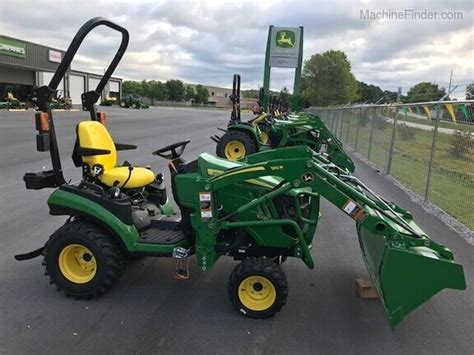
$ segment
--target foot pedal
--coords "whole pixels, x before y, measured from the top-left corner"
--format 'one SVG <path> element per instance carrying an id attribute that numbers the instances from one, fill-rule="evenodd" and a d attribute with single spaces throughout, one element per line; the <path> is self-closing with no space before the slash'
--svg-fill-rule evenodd
<path id="1" fill-rule="evenodd" d="M 175 271 L 174 278 L 178 280 L 185 280 L 189 278 L 189 269 L 187 259 L 190 250 L 180 247 L 173 249 L 173 255 L 172 255 L 175 260 Z"/>

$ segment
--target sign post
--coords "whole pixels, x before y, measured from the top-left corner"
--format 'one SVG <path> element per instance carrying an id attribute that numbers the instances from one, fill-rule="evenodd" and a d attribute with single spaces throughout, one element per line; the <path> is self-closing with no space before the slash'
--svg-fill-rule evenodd
<path id="1" fill-rule="evenodd" d="M 269 28 L 266 51 L 264 73 L 264 89 L 263 108 L 267 112 L 269 101 L 269 93 L 271 70 L 272 67 L 288 68 L 295 68 L 295 76 L 291 109 L 296 112 L 299 108 L 300 85 L 301 79 L 303 48 L 303 27 L 274 27 L 272 24 Z"/>

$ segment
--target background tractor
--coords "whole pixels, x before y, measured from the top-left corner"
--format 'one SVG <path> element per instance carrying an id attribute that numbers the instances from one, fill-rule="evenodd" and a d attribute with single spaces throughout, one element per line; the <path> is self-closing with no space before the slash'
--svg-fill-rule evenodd
<path id="1" fill-rule="evenodd" d="M 235 161 L 242 159 L 247 156 L 263 150 L 292 146 L 308 146 L 316 152 L 324 151 L 330 161 L 343 168 L 353 172 L 355 167 L 350 157 L 345 153 L 342 143 L 330 131 L 319 117 L 313 114 L 304 112 L 297 115 L 287 115 L 284 111 L 280 111 L 279 105 L 275 100 L 271 106 L 271 113 L 262 112 L 247 122 L 241 121 L 240 100 L 240 75 L 235 74 L 233 81 L 233 92 L 230 98 L 232 102 L 232 110 L 231 117 L 226 129 L 219 129 L 225 133 L 221 137 L 214 135 L 211 139 L 216 142 L 216 154 L 220 157 Z"/>
<path id="2" fill-rule="evenodd" d="M 409 212 L 375 194 L 356 178 L 307 147 L 299 146 L 268 150 L 248 156 L 245 162 L 234 162 L 204 153 L 187 164 L 181 156 L 189 140 L 169 145 L 152 153 L 168 160 L 171 177 L 171 188 L 178 210 L 174 212 L 167 197 L 162 174 L 155 175 L 149 168 L 135 166 L 130 163 L 118 164 L 117 151 L 137 147 L 115 142 L 106 128 L 105 114 L 96 110 L 94 105 L 124 53 L 128 43 L 128 31 L 104 18 L 94 18 L 83 25 L 73 40 L 49 85 L 34 90 L 32 99 L 42 111 L 36 113 L 37 150 L 50 152 L 52 169 L 24 175 L 27 189 L 54 188 L 47 202 L 50 214 L 66 216 L 65 223 L 51 235 L 44 246 L 29 253 L 15 256 L 18 261 L 43 255 L 47 275 L 52 283 L 67 296 L 86 299 L 98 296 L 110 289 L 125 269 L 127 256 L 166 257 L 172 259 L 176 267 L 175 277 L 182 280 L 189 277 L 187 259 L 194 254 L 201 271 L 211 270 L 220 257 L 231 257 L 239 262 L 229 277 L 228 292 L 232 305 L 244 316 L 255 318 L 270 317 L 282 309 L 288 297 L 288 283 L 281 264 L 288 257 L 300 258 L 311 270 L 314 266 L 311 250 L 320 214 L 320 197 L 325 198 L 355 221 L 363 257 L 392 325 L 396 325 L 408 313 L 444 288 L 464 289 L 465 283 L 462 266 L 454 262 L 452 251 L 430 239 L 414 222 Z M 86 35 L 98 25 L 105 25 L 120 32 L 123 36 L 120 47 L 96 89 L 82 94 L 83 108 L 90 112 L 90 120 L 78 122 L 72 160 L 83 172 L 80 182 L 67 182 L 63 175 L 52 114 L 49 101 Z"/>
<path id="3" fill-rule="evenodd" d="M 145 109 L 150 107 L 149 106 L 144 104 L 140 97 L 136 95 L 130 94 L 132 95 L 127 95 L 123 98 L 120 100 L 119 104 L 121 108 L 122 108 Z"/>

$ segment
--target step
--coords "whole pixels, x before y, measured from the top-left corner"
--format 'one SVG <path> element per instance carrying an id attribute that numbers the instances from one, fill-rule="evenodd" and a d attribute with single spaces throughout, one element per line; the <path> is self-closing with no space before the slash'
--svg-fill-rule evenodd
<path id="1" fill-rule="evenodd" d="M 150 228 L 140 233 L 139 243 L 156 244 L 162 244 L 164 245 L 175 244 L 185 239 L 185 235 L 179 230 L 166 229 L 154 228 Z"/>

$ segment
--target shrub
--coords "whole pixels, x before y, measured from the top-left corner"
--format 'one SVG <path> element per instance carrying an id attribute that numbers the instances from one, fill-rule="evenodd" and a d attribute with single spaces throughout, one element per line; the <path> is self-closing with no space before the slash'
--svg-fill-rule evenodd
<path id="1" fill-rule="evenodd" d="M 470 152 L 474 145 L 474 141 L 472 137 L 470 132 L 466 131 L 455 131 L 451 136 L 449 153 L 455 158 L 460 159 L 465 158 Z"/>
<path id="2" fill-rule="evenodd" d="M 400 123 L 397 128 L 399 136 L 401 139 L 406 141 L 414 139 L 415 135 L 415 132 L 413 128 L 404 123 Z"/>

